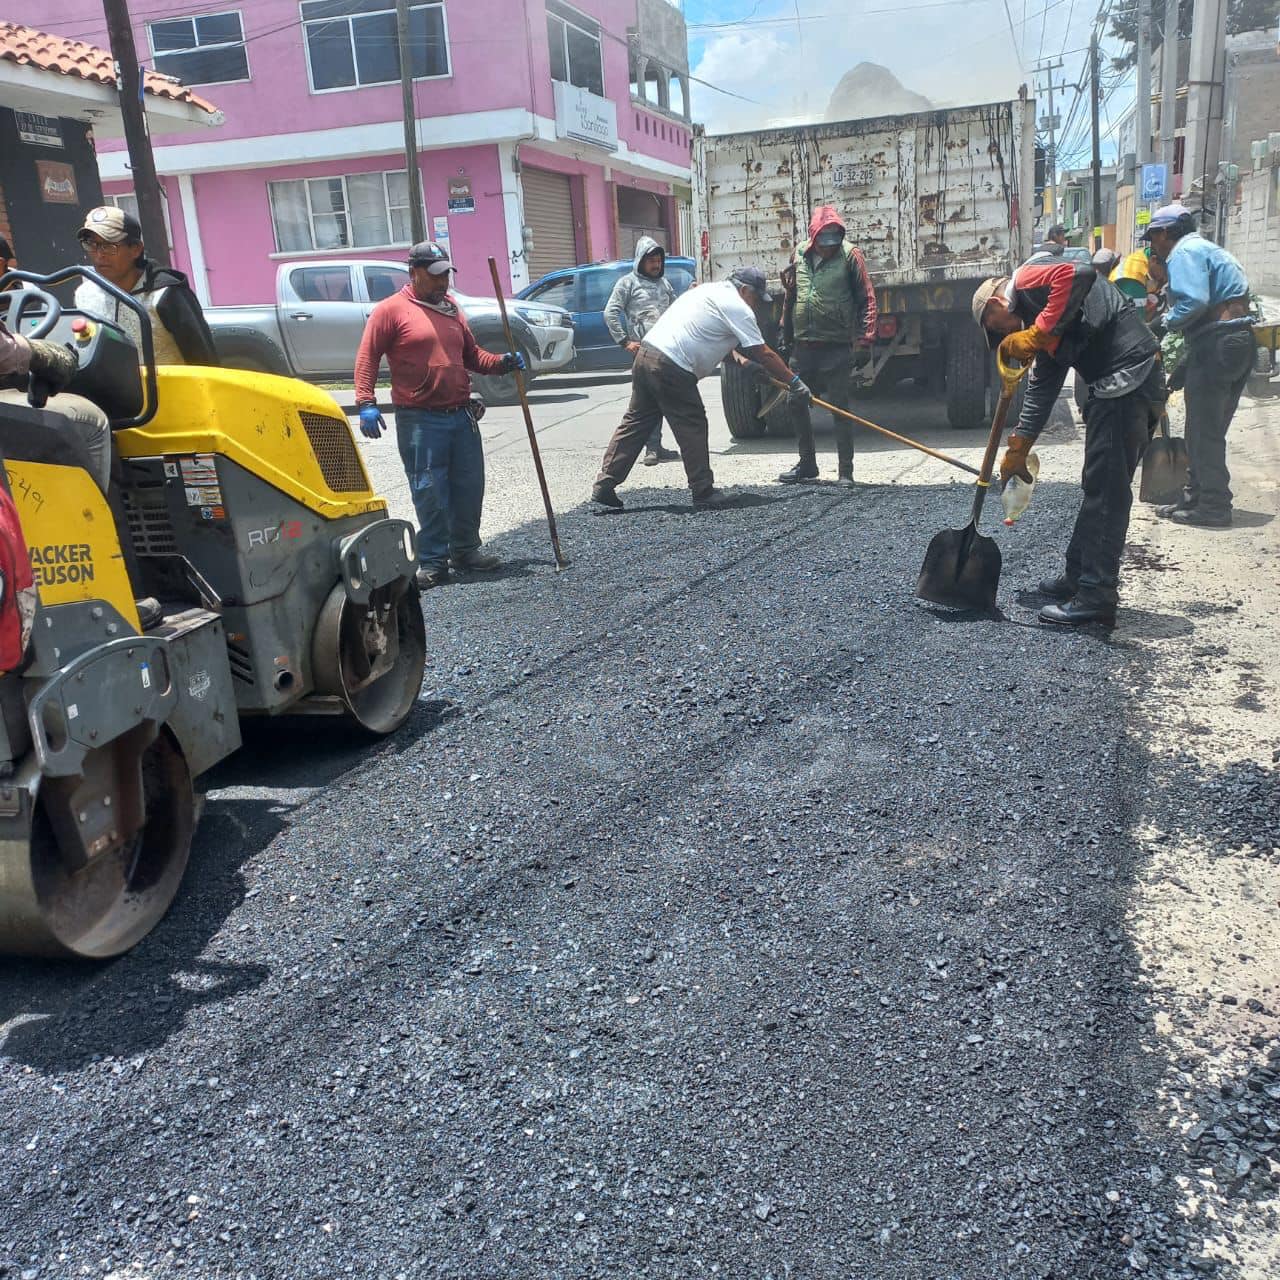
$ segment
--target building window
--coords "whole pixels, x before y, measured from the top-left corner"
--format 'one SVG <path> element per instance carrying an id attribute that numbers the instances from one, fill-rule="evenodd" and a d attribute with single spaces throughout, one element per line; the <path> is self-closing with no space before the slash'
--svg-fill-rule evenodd
<path id="1" fill-rule="evenodd" d="M 104 203 L 119 208 L 132 217 L 140 222 L 138 202 L 136 195 L 131 192 L 114 195 L 104 195 Z M 162 189 L 161 209 L 166 231 L 166 240 L 171 254 L 173 247 L 173 241 L 167 195 Z"/>
<path id="2" fill-rule="evenodd" d="M 175 77 L 188 86 L 234 82 L 250 79 L 240 11 L 225 12 L 149 23 L 147 28 L 156 70 Z"/>
<path id="3" fill-rule="evenodd" d="M 408 174 L 404 170 L 312 179 L 268 182 L 268 186 L 277 251 L 283 252 L 380 247 L 408 244 L 412 238 Z"/>
<path id="4" fill-rule="evenodd" d="M 312 91 L 318 92 L 399 81 L 401 72 L 397 40 L 395 6 L 388 0 L 302 0 L 301 10 Z M 446 77 L 451 73 L 444 3 L 413 3 L 409 10 L 409 45 L 413 79 Z"/>
<path id="5" fill-rule="evenodd" d="M 581 87 L 598 96 L 604 97 L 600 28 L 596 22 L 555 0 L 547 0 L 551 79 Z"/>

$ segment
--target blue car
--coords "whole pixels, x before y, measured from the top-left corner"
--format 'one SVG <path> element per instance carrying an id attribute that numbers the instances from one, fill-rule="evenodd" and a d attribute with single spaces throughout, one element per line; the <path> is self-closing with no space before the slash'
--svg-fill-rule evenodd
<path id="1" fill-rule="evenodd" d="M 576 372 L 630 368 L 633 357 L 613 340 L 605 323 L 603 312 L 615 283 L 634 268 L 631 260 L 621 260 L 579 266 L 549 273 L 519 292 L 518 298 L 556 307 L 572 314 L 574 325 L 575 358 L 563 371 Z M 683 257 L 666 257 L 666 275 L 679 295 L 689 288 L 697 276 L 694 259 Z"/>

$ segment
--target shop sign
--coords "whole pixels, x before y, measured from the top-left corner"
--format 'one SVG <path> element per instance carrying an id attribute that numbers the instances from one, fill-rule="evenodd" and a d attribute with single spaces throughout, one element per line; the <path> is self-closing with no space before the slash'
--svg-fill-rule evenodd
<path id="1" fill-rule="evenodd" d="M 27 143 L 60 149 L 64 148 L 59 119 L 25 111 L 14 111 L 19 140 Z"/>
<path id="2" fill-rule="evenodd" d="M 476 208 L 471 179 L 466 174 L 448 179 L 448 211 L 450 215 L 474 213 Z"/>
<path id="3" fill-rule="evenodd" d="M 617 111 L 615 103 L 579 87 L 556 80 L 554 89 L 557 136 L 590 144 L 611 152 L 618 151 Z"/>
<path id="4" fill-rule="evenodd" d="M 79 201 L 74 171 L 70 164 L 51 161 L 36 161 L 36 167 L 41 199 L 48 203 L 77 205 Z"/>

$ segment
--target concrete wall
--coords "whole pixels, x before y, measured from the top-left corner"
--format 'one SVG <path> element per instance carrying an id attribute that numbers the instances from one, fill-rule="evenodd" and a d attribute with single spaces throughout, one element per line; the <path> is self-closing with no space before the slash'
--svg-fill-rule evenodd
<path id="1" fill-rule="evenodd" d="M 1228 250 L 1242 263 L 1254 291 L 1275 295 L 1280 293 L 1280 166 L 1273 166 L 1244 174 L 1238 188 L 1237 200 L 1227 217 L 1225 244 Z"/>
<path id="2" fill-rule="evenodd" d="M 1280 132 L 1280 57 L 1277 57 L 1275 31 L 1247 33 L 1229 38 L 1226 65 L 1226 97 L 1223 134 L 1222 159 L 1237 164 L 1242 172 L 1252 168 L 1250 146 L 1253 140 L 1267 138 L 1270 133 Z"/>

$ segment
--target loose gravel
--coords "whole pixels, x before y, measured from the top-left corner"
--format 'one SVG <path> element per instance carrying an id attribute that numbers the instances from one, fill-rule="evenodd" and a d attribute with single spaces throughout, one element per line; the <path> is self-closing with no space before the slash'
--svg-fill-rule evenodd
<path id="1" fill-rule="evenodd" d="M 1124 923 L 1138 857 L 1131 832 L 1149 768 L 1134 722 L 1150 658 L 1124 637 L 1044 631 L 1014 589 L 1056 569 L 1079 491 L 1046 482 L 1024 522 L 1004 532 L 1006 622 L 943 617 L 910 598 L 928 536 L 968 518 L 965 486 L 772 489 L 743 495 L 739 510 L 695 514 L 677 489 L 614 517 L 577 510 L 560 517 L 571 568 L 556 575 L 536 524 L 498 540 L 508 570 L 432 592 L 424 600 L 432 662 L 420 709 L 402 736 L 369 752 L 319 728 L 268 728 L 215 780 L 186 893 L 167 921 L 130 956 L 104 967 L 0 966 L 0 1275 L 222 1278 L 874 1277 L 895 1280 L 1183 1278 L 1213 1273 L 1175 1185 L 1192 1160 L 1233 1161 L 1238 1195 L 1266 1178 L 1276 1125 L 1274 1060 L 1218 1099 L 1223 1116 L 1180 1143 L 1154 1113 L 1160 1074 L 1146 992 Z"/>

